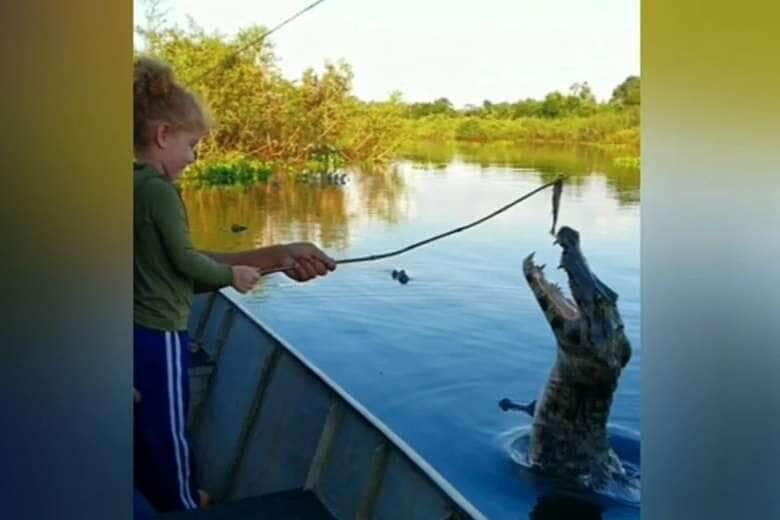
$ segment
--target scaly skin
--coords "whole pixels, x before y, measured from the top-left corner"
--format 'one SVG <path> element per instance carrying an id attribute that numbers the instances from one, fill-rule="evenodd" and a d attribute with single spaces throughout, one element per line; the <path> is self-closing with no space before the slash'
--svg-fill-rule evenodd
<path id="1" fill-rule="evenodd" d="M 531 465 L 543 472 L 596 489 L 611 479 L 623 477 L 625 472 L 608 442 L 606 426 L 612 400 L 621 371 L 630 359 L 631 351 L 617 307 L 617 294 L 604 284 L 591 272 L 579 247 L 579 234 L 571 228 L 561 227 L 556 241 L 563 249 L 560 267 L 566 271 L 574 301 L 565 298 L 558 287 L 546 281 L 542 272 L 544 267 L 533 264 L 533 252 L 523 263 L 524 275 L 556 337 L 557 357 L 541 397 L 534 410 L 528 457 Z M 508 400 L 502 400 L 502 409 L 524 409 Z"/>

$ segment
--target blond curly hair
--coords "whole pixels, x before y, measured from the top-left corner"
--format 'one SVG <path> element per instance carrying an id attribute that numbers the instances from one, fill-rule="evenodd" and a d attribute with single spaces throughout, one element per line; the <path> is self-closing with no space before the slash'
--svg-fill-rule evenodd
<path id="1" fill-rule="evenodd" d="M 167 122 L 176 128 L 192 131 L 206 132 L 214 125 L 204 106 L 194 94 L 180 85 L 176 80 L 173 71 L 168 65 L 149 57 L 138 57 L 134 63 L 133 102 L 134 150 L 142 150 L 151 143 L 154 125 Z"/>

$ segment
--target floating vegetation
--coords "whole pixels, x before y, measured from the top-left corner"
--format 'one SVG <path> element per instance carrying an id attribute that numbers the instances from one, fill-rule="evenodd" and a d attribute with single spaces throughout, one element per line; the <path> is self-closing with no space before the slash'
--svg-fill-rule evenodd
<path id="1" fill-rule="evenodd" d="M 622 156 L 620 157 L 615 157 L 613 160 L 613 164 L 617 167 L 631 169 L 640 169 L 640 157 L 634 157 L 630 156 L 626 157 Z"/>
<path id="2" fill-rule="evenodd" d="M 335 174 L 347 167 L 360 167 L 367 171 L 376 166 L 388 166 L 398 159 L 403 149 L 424 142 L 485 145 L 503 142 L 512 146 L 534 143 L 583 144 L 614 150 L 614 155 L 639 155 L 639 78 L 632 75 L 615 88 L 609 101 L 598 101 L 587 82 L 575 83 L 565 92 L 549 92 L 544 98 L 497 102 L 485 100 L 481 106 L 455 107 L 446 97 L 430 102 L 404 102 L 401 92 L 393 92 L 385 101 L 362 101 L 353 94 L 353 69 L 345 60 L 326 64 L 322 70 L 306 69 L 299 78 L 285 78 L 277 64 L 278 58 L 262 27 L 250 25 L 231 37 L 207 32 L 193 23 L 187 30 L 169 26 L 158 14 L 149 18 L 149 27 L 138 30 L 144 42 L 144 53 L 171 64 L 179 80 L 201 97 L 217 124 L 200 145 L 200 163 L 189 169 L 183 181 L 191 185 L 244 187 L 269 181 L 270 175 Z M 621 167 L 638 169 L 636 157 L 633 162 L 620 162 Z M 432 165 L 432 169 L 442 169 L 442 161 Z"/>
<path id="3" fill-rule="evenodd" d="M 271 165 L 262 161 L 239 157 L 237 158 L 225 158 L 221 160 L 210 160 L 194 164 L 186 179 L 200 185 L 220 186 L 247 185 L 267 182 L 274 172 Z"/>

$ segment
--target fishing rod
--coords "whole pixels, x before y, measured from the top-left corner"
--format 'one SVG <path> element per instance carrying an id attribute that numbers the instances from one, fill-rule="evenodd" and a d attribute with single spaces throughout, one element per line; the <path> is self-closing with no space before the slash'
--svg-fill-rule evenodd
<path id="1" fill-rule="evenodd" d="M 400 255 L 407 252 L 440 239 L 466 230 L 476 226 L 502 213 L 539 192 L 549 187 L 553 186 L 552 208 L 553 218 L 553 223 L 550 233 L 554 235 L 560 205 L 560 201 L 564 177 L 560 176 L 553 181 L 547 183 L 527 193 L 487 215 L 468 224 L 417 242 L 397 250 L 380 254 L 357 257 L 335 260 L 335 264 L 344 264 L 373 261 Z M 274 268 L 259 272 L 262 276 L 278 272 L 290 271 L 290 268 Z"/>
<path id="2" fill-rule="evenodd" d="M 559 176 L 556 180 L 545 184 L 520 197 L 485 216 L 468 224 L 415 243 L 400 249 L 386 253 L 335 260 L 336 265 L 379 260 L 400 255 L 407 252 L 440 239 L 466 230 L 476 226 L 500 214 L 546 188 L 554 186 L 552 201 L 553 211 L 553 220 L 551 234 L 554 234 L 562 192 L 563 178 Z M 253 40 L 242 46 L 196 77 L 192 82 L 197 82 L 227 63 L 242 52 L 259 43 L 272 34 L 326 0 L 316 0 Z M 289 271 L 291 268 L 275 268 L 259 272 L 264 275 L 280 272 Z"/>
<path id="3" fill-rule="evenodd" d="M 231 53 L 216 64 L 199 75 L 191 82 L 195 83 L 204 78 L 246 50 L 258 44 L 271 34 L 286 25 L 326 0 L 316 0 L 264 33 L 240 47 L 235 51 Z"/>

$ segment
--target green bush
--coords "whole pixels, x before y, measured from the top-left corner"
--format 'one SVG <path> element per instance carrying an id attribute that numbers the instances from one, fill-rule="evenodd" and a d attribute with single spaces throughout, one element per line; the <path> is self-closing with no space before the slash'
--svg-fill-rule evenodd
<path id="1" fill-rule="evenodd" d="M 260 175 L 250 164 L 271 164 L 284 171 L 330 170 L 352 162 L 381 163 L 391 161 L 402 139 L 404 109 L 397 94 L 382 103 L 363 103 L 352 95 L 352 69 L 346 62 L 326 63 L 323 71 L 306 70 L 297 81 L 284 78 L 276 65 L 277 59 L 269 42 L 261 37 L 265 29 L 258 26 L 242 30 L 233 39 L 206 32 L 193 24 L 188 30 L 156 27 L 142 31 L 146 46 L 143 52 L 171 65 L 180 82 L 199 94 L 217 124 L 201 146 L 201 158 L 205 164 L 197 174 L 221 182 L 233 179 L 242 182 Z M 219 164 L 219 158 L 227 155 L 245 158 L 248 162 Z"/>
<path id="2" fill-rule="evenodd" d="M 567 95 L 554 91 L 540 101 L 531 99 L 497 103 L 485 100 L 481 107 L 471 106 L 458 111 L 446 97 L 428 103 L 404 103 L 399 92 L 382 102 L 362 102 L 352 94 L 352 69 L 346 62 L 326 63 L 322 71 L 306 70 L 298 80 L 282 77 L 272 45 L 262 37 L 264 29 L 258 26 L 246 28 L 232 38 L 207 33 L 193 23 L 185 31 L 151 19 L 148 28 L 138 30 L 145 42 L 144 52 L 169 63 L 182 83 L 197 93 L 205 102 L 217 124 L 201 147 L 201 161 L 188 170 L 186 177 L 213 184 L 241 184 L 266 181 L 272 172 L 331 172 L 350 164 L 384 165 L 396 158 L 400 149 L 416 142 L 453 142 L 474 143 L 507 142 L 592 144 L 606 149 L 615 149 L 636 159 L 639 154 L 639 78 L 632 76 L 617 87 L 609 103 L 597 103 L 587 82 L 572 84 Z"/>
<path id="3" fill-rule="evenodd" d="M 488 139 L 488 135 L 480 120 L 469 118 L 459 123 L 455 131 L 455 138 L 460 141 L 483 142 Z"/>
<path id="4" fill-rule="evenodd" d="M 241 184 L 243 185 L 266 182 L 272 177 L 273 169 L 270 164 L 252 158 L 237 156 L 239 157 L 225 157 L 208 159 L 195 163 L 188 173 L 187 179 L 199 183 L 219 186 Z"/>

